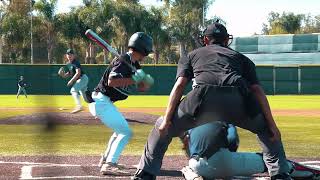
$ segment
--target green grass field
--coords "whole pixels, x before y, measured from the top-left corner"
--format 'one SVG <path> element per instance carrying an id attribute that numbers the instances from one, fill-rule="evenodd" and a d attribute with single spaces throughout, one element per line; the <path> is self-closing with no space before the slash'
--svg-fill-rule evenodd
<path id="1" fill-rule="evenodd" d="M 1 100 L 0 107 L 15 107 L 19 108 L 28 107 L 53 107 L 51 108 L 60 107 L 74 107 L 73 100 L 71 95 L 67 96 L 59 95 L 60 96 L 37 95 L 29 95 L 27 100 L 21 95 L 18 100 L 15 97 L 15 95 L 0 95 Z M 278 95 L 276 96 L 268 96 L 269 101 L 272 109 L 320 109 L 320 95 Z M 119 107 L 127 108 L 134 107 L 166 107 L 168 100 L 168 96 L 130 96 L 127 100 L 118 102 L 115 104 Z"/>
<path id="2" fill-rule="evenodd" d="M 0 125 L 0 144 L 1 148 L 0 155 L 4 156 L 49 154 L 56 155 L 98 155 L 104 150 L 106 142 L 111 134 L 111 130 L 102 125 L 68 125 L 58 126 L 56 130 L 51 133 L 43 131 L 41 126 L 35 125 Z M 274 117 L 282 133 L 282 137 L 288 157 L 304 157 L 311 158 L 320 157 L 320 116 L 306 117 L 284 116 Z M 0 106 L 0 119 L 12 116 L 34 113 L 38 111 L 32 108 L 50 107 L 54 112 L 59 107 L 73 107 L 73 102 L 71 96 L 30 96 L 26 100 L 22 95 L 17 102 L 15 95 L 2 95 Z M 311 109 L 320 111 L 320 96 L 268 96 L 272 109 L 306 110 Z M 165 107 L 169 96 L 133 96 L 124 101 L 116 104 L 119 108 L 129 107 Z M 139 155 L 142 153 L 145 141 L 153 125 L 134 125 L 132 128 L 134 132 L 134 136 L 130 143 L 125 149 L 124 154 Z M 254 135 L 249 132 L 239 129 L 240 139 L 240 151 L 260 152 L 260 148 Z M 180 141 L 176 138 L 170 146 L 167 154 L 182 154 Z"/>

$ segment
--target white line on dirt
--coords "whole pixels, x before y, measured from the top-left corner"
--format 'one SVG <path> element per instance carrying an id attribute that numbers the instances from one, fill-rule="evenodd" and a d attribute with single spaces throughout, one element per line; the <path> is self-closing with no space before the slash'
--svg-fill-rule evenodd
<path id="1" fill-rule="evenodd" d="M 320 164 L 320 161 L 306 161 L 302 162 L 300 162 L 298 163 L 305 164 Z"/>
<path id="2" fill-rule="evenodd" d="M 320 165 L 305 165 L 307 166 L 315 169 L 320 170 Z"/>
<path id="3" fill-rule="evenodd" d="M 32 170 L 33 166 L 23 166 L 21 169 L 20 179 L 28 179 L 32 178 Z"/>
<path id="4" fill-rule="evenodd" d="M 67 176 L 47 177 L 32 177 L 32 168 L 35 167 L 50 167 L 54 166 L 63 167 L 80 167 L 83 165 L 71 164 L 66 164 L 46 163 L 26 162 L 10 162 L 0 161 L 0 164 L 18 164 L 25 165 L 21 168 L 21 172 L 20 179 L 30 179 L 35 180 L 40 179 L 38 180 L 47 179 L 70 179 L 79 178 L 83 179 L 92 178 L 100 179 L 104 179 L 107 177 L 95 176 Z M 305 162 L 300 162 L 298 163 L 304 164 L 308 166 L 313 168 L 320 169 L 320 165 L 312 165 L 315 164 L 320 164 L 320 161 L 303 161 Z M 129 177 L 120 177 L 114 176 L 111 178 L 116 179 L 126 179 Z M 255 179 L 260 180 L 266 179 L 263 177 L 260 177 Z M 92 164 L 88 166 L 97 166 L 96 164 Z"/>
<path id="5" fill-rule="evenodd" d="M 68 166 L 77 167 L 82 166 L 84 165 L 70 164 L 64 164 L 48 163 L 43 163 L 27 162 L 10 162 L 0 161 L 0 164 L 15 164 L 30 165 L 46 166 L 59 166 L 63 167 Z M 99 166 L 96 164 L 92 164 L 90 165 L 86 165 L 89 166 Z"/>
<path id="6" fill-rule="evenodd" d="M 80 167 L 83 165 L 67 164 L 62 164 L 48 163 L 44 163 L 26 162 L 10 162 L 0 161 L 0 164 L 19 164 L 24 165 L 21 169 L 20 179 L 22 180 L 31 179 L 65 179 L 82 178 L 86 179 L 87 178 L 104 178 L 106 177 L 94 176 L 69 176 L 51 177 L 32 177 L 32 168 L 35 167 L 55 167 L 53 166 L 62 167 Z M 125 177 L 115 177 L 115 179 L 122 179 Z M 91 164 L 93 165 L 88 165 L 91 166 L 98 166 L 95 164 Z"/>
<path id="7" fill-rule="evenodd" d="M 128 176 L 124 177 L 116 177 L 118 176 L 109 177 L 93 176 L 58 176 L 54 177 L 32 177 L 27 179 L 34 180 L 50 179 L 73 179 L 75 178 L 80 179 L 78 178 L 85 179 L 91 178 L 100 179 L 104 179 L 108 178 L 117 179 L 128 179 Z"/>

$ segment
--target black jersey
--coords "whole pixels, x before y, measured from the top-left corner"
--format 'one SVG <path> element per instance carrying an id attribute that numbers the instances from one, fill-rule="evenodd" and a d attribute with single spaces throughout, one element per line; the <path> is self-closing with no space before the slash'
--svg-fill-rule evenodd
<path id="1" fill-rule="evenodd" d="M 182 57 L 179 61 L 177 73 L 177 78 L 180 76 L 189 78 L 190 79 L 195 78 L 196 84 L 206 84 L 218 86 L 241 86 L 246 85 L 259 84 L 256 74 L 255 65 L 250 59 L 240 53 L 233 50 L 229 48 L 216 44 L 212 44 L 195 50 L 189 53 L 187 57 Z"/>
<path id="2" fill-rule="evenodd" d="M 19 80 L 18 82 L 18 86 L 22 87 L 26 87 L 27 85 L 25 81 L 23 80 Z"/>
<path id="3" fill-rule="evenodd" d="M 141 69 L 141 68 L 140 64 L 136 61 L 134 64 L 131 60 L 131 56 L 127 54 L 123 54 L 118 58 L 112 61 L 109 66 L 104 73 L 99 83 L 94 90 L 97 92 L 100 92 L 109 97 L 111 101 L 123 100 L 125 99 L 136 90 L 136 85 L 131 85 L 124 87 L 112 87 L 108 86 L 108 79 L 117 78 L 131 78 L 133 74 L 134 74 L 136 69 Z M 132 67 L 129 66 L 131 65 Z"/>

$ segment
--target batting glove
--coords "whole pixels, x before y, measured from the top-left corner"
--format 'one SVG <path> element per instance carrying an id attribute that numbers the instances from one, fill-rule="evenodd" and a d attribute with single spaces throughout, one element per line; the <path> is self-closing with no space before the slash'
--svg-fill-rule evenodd
<path id="1" fill-rule="evenodd" d="M 146 75 L 144 71 L 142 69 L 138 69 L 135 73 L 136 74 L 132 75 L 132 79 L 137 83 L 139 83 L 144 79 Z"/>
<path id="2" fill-rule="evenodd" d="M 152 86 L 154 84 L 154 80 L 152 76 L 150 74 L 146 74 L 146 75 L 143 80 L 143 82 L 144 82 L 150 86 Z"/>

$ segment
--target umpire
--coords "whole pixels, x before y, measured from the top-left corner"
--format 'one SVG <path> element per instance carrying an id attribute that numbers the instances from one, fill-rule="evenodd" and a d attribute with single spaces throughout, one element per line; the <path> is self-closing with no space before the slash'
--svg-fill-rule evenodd
<path id="1" fill-rule="evenodd" d="M 244 55 L 229 48 L 228 44 L 230 37 L 225 27 L 219 23 L 213 23 L 205 30 L 203 39 L 205 46 L 190 52 L 187 57 L 182 57 L 179 61 L 175 84 L 170 94 L 168 105 L 164 117 L 159 118 L 149 136 L 136 173 L 132 179 L 139 180 L 155 179 L 160 170 L 164 155 L 173 137 L 177 137 L 183 132 L 194 127 L 207 123 L 208 121 L 229 120 L 226 122 L 248 130 L 257 135 L 260 144 L 263 150 L 263 158 L 270 176 L 272 180 L 279 179 L 291 179 L 288 173 L 289 169 L 281 139 L 280 132 L 273 118 L 268 101 L 264 92 L 258 81 L 254 63 Z M 182 95 L 185 88 L 193 77 L 196 84 L 190 92 L 181 100 Z"/>

